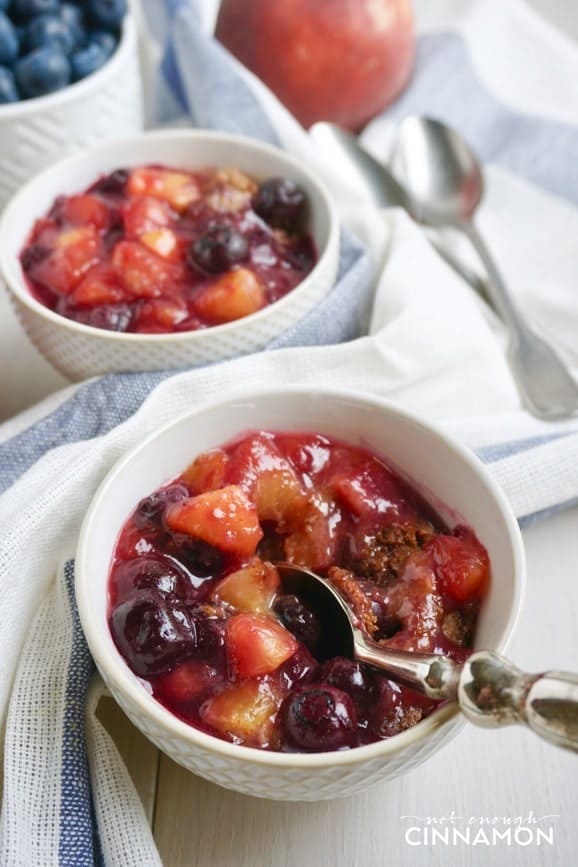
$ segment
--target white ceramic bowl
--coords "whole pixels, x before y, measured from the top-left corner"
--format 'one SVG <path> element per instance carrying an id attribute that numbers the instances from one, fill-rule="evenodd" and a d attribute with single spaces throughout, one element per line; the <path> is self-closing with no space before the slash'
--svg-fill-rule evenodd
<path id="1" fill-rule="evenodd" d="M 455 705 L 446 705 L 409 730 L 390 739 L 348 751 L 314 754 L 271 753 L 228 743 L 198 731 L 173 716 L 151 696 L 127 666 L 114 645 L 107 623 L 107 580 L 112 554 L 120 528 L 141 498 L 181 472 L 196 455 L 249 429 L 318 432 L 369 448 L 382 455 L 413 483 L 451 526 L 462 521 L 472 527 L 490 554 L 493 578 L 481 615 L 475 646 L 504 651 L 520 611 L 525 577 L 525 562 L 519 527 L 503 494 L 474 455 L 440 431 L 383 400 L 330 390 L 287 388 L 257 393 L 198 409 L 158 431 L 121 460 L 108 475 L 96 495 L 83 523 L 76 561 L 76 593 L 81 622 L 94 659 L 108 687 L 128 716 L 158 747 L 187 769 L 225 787 L 260 797 L 287 800 L 316 800 L 348 795 L 409 770 L 433 753 L 452 735 L 461 720 Z"/>
<path id="2" fill-rule="evenodd" d="M 305 166 L 281 150 L 244 137 L 200 130 L 170 130 L 139 135 L 134 138 L 103 145 L 63 161 L 34 178 L 9 203 L 0 222 L 0 270 L 9 289 L 22 325 L 35 345 L 61 373 L 73 380 L 111 372 L 175 369 L 205 364 L 256 351 L 306 315 L 331 290 L 337 272 L 339 253 L 339 224 L 336 210 L 325 188 Z M 110 332 L 74 322 L 51 311 L 34 298 L 27 287 L 18 257 L 28 237 L 35 219 L 47 212 L 57 195 L 82 191 L 103 174 L 120 167 L 131 167 L 148 163 L 187 168 L 236 166 L 259 179 L 274 176 L 285 176 L 295 181 L 305 190 L 309 205 L 309 227 L 317 245 L 319 259 L 315 267 L 296 288 L 278 301 L 248 317 L 204 330 L 171 334 L 130 334 Z"/>
<path id="3" fill-rule="evenodd" d="M 68 155 L 120 136 L 128 136 L 140 132 L 143 127 L 143 102 L 135 21 L 130 13 L 125 20 L 119 45 L 115 53 L 101 69 L 79 82 L 52 94 L 11 104 L 0 105 L 0 211 L 13 193 L 39 171 Z"/>

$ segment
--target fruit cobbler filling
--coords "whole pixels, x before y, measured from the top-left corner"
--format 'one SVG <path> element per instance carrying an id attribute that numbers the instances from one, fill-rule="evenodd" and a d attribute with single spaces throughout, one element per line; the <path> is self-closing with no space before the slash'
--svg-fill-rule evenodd
<path id="1" fill-rule="evenodd" d="M 369 637 L 387 648 L 446 654 L 462 662 L 472 644 L 480 605 L 489 581 L 489 558 L 471 530 L 461 525 L 450 531 L 417 492 L 373 453 L 316 434 L 257 432 L 199 456 L 179 478 L 142 500 L 123 527 L 115 549 L 109 584 L 110 628 L 117 647 L 134 673 L 145 682 L 155 698 L 176 716 L 203 731 L 235 743 L 272 750 L 317 752 L 350 748 L 388 738 L 412 726 L 433 710 L 437 703 L 391 681 L 378 670 L 342 657 L 327 658 L 323 651 L 324 622 L 301 598 L 285 590 L 274 562 L 285 561 L 305 566 L 328 578 L 345 595 Z"/>
<path id="2" fill-rule="evenodd" d="M 56 313 L 86 325 L 118 332 L 166 333 L 196 330 L 230 322 L 255 313 L 286 295 L 298 285 L 314 266 L 317 256 L 312 236 L 306 231 L 307 203 L 303 191 L 289 179 L 271 178 L 259 183 L 236 168 L 187 171 L 146 165 L 130 170 L 119 169 L 102 178 L 82 194 L 58 197 L 47 216 L 36 221 L 30 238 L 21 255 L 21 263 L 33 296 Z"/>

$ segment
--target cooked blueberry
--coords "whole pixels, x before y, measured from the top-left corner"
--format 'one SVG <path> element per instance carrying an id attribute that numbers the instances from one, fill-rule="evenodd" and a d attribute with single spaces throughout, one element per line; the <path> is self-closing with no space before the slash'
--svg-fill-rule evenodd
<path id="1" fill-rule="evenodd" d="M 300 601 L 296 595 L 284 595 L 277 598 L 274 605 L 274 609 L 282 624 L 301 642 L 310 650 L 314 651 L 319 642 L 320 636 L 320 625 L 318 619 L 314 613 Z"/>
<path id="2" fill-rule="evenodd" d="M 197 540 L 183 534 L 172 534 L 178 558 L 194 577 L 204 579 L 214 577 L 222 572 L 225 562 L 223 553 L 216 548 L 201 540 Z"/>
<path id="3" fill-rule="evenodd" d="M 194 611 L 192 616 L 194 621 L 197 637 L 197 655 L 214 659 L 215 656 L 224 656 L 226 626 L 224 621 L 209 617 L 198 611 Z"/>
<path id="4" fill-rule="evenodd" d="M 343 657 L 335 657 L 323 664 L 318 676 L 319 681 L 329 684 L 347 693 L 356 701 L 364 701 L 370 698 L 374 691 L 373 679 L 369 673 L 367 668 L 359 663 Z"/>
<path id="5" fill-rule="evenodd" d="M 19 52 L 19 40 L 14 26 L 12 22 L 4 12 L 0 11 L 0 64 L 9 66 L 17 59 Z"/>
<path id="6" fill-rule="evenodd" d="M 309 652 L 306 647 L 300 645 L 293 655 L 284 663 L 279 667 L 278 672 L 282 684 L 289 689 L 299 683 L 310 681 L 315 678 L 319 667 L 317 662 Z"/>
<path id="7" fill-rule="evenodd" d="M 20 21 L 25 21 L 35 16 L 46 13 L 58 12 L 59 0 L 12 0 L 10 7 L 10 11 L 15 20 Z"/>
<path id="8" fill-rule="evenodd" d="M 205 234 L 201 235 L 189 250 L 189 263 L 209 273 L 219 273 L 227 270 L 235 264 L 245 260 L 248 256 L 249 246 L 245 237 L 235 229 L 227 225 L 215 225 L 207 230 Z"/>
<path id="9" fill-rule="evenodd" d="M 119 169 L 114 171 L 110 174 L 103 177 L 93 185 L 92 190 L 107 195 L 121 196 L 124 195 L 129 175 L 128 170 L 123 169 Z"/>
<path id="10" fill-rule="evenodd" d="M 106 55 L 107 59 L 111 57 L 114 53 L 118 44 L 118 38 L 113 33 L 106 31 L 96 31 L 91 33 L 88 39 L 89 44 L 93 43 L 99 45 Z"/>
<path id="11" fill-rule="evenodd" d="M 19 95 L 15 78 L 11 70 L 0 65 L 0 104 L 17 102 L 19 99 Z"/>
<path id="12" fill-rule="evenodd" d="M 98 44 L 94 42 L 90 42 L 87 46 L 73 52 L 70 58 L 70 62 L 73 81 L 77 81 L 82 79 L 95 72 L 105 64 L 108 58 L 103 48 Z"/>
<path id="13" fill-rule="evenodd" d="M 175 484 L 162 489 L 141 500 L 137 507 L 134 516 L 134 522 L 139 529 L 155 528 L 158 529 L 162 527 L 162 520 L 166 507 L 180 501 L 189 496 L 188 488 L 181 484 Z"/>
<path id="14" fill-rule="evenodd" d="M 93 26 L 107 30 L 115 30 L 119 28 L 127 11 L 127 4 L 126 0 L 88 0 L 87 6 L 90 19 Z"/>
<path id="15" fill-rule="evenodd" d="M 355 745 L 357 732 L 357 716 L 353 702 L 348 694 L 334 687 L 315 684 L 296 687 L 290 692 L 281 706 L 279 714 L 285 746 L 291 749 L 310 752 L 323 752 L 351 747 Z"/>
<path id="16" fill-rule="evenodd" d="M 66 56 L 60 49 L 51 45 L 34 51 L 30 53 L 16 63 L 15 69 L 16 77 L 20 90 L 24 96 L 29 98 L 38 97 L 61 89 L 69 83 L 71 75 L 70 65 Z"/>
<path id="17" fill-rule="evenodd" d="M 80 45 L 81 37 L 77 30 L 71 26 L 58 14 L 45 14 L 33 18 L 26 28 L 25 41 L 26 50 L 29 51 L 51 45 L 58 47 L 67 55 Z"/>
<path id="18" fill-rule="evenodd" d="M 169 558 L 159 554 L 149 554 L 119 563 L 114 570 L 114 575 L 117 597 L 117 603 L 124 601 L 139 590 L 152 590 L 173 601 L 190 599 L 193 590 L 190 578 L 182 568 Z"/>
<path id="19" fill-rule="evenodd" d="M 92 327 L 99 328 L 116 332 L 125 332 L 129 330 L 134 317 L 134 309 L 128 304 L 111 304 L 109 305 L 102 305 L 89 310 L 71 310 L 63 314 Z"/>
<path id="20" fill-rule="evenodd" d="M 194 652 L 197 642 L 195 625 L 187 609 L 179 604 L 168 604 L 165 599 L 148 591 L 141 592 L 115 608 L 112 616 L 111 629 L 117 646 L 133 671 L 138 675 L 147 676 L 158 674 L 168 671 L 173 665 L 189 656 Z"/>
<path id="21" fill-rule="evenodd" d="M 21 260 L 22 266 L 25 272 L 29 271 L 37 264 L 47 257 L 51 253 L 50 248 L 41 244 L 35 243 L 25 248 L 21 256 Z"/>
<path id="22" fill-rule="evenodd" d="M 416 693 L 407 688 L 389 680 L 382 676 L 377 676 L 377 696 L 372 711 L 370 721 L 370 727 L 375 738 L 381 739 L 391 737 L 417 724 L 435 705 L 434 701 Z"/>
<path id="23" fill-rule="evenodd" d="M 253 201 L 253 207 L 256 213 L 270 226 L 291 231 L 296 228 L 303 218 L 305 207 L 305 194 L 292 180 L 280 178 L 272 178 L 261 183 Z"/>

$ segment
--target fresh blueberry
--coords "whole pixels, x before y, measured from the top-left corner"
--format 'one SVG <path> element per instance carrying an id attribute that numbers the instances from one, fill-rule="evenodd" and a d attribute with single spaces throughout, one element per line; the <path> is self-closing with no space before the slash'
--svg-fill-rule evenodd
<path id="1" fill-rule="evenodd" d="M 127 4 L 126 0 L 89 0 L 88 5 L 89 16 L 92 23 L 96 28 L 101 28 L 107 30 L 116 30 L 120 27 L 127 10 Z"/>
<path id="2" fill-rule="evenodd" d="M 8 66 L 12 64 L 18 56 L 19 52 L 19 40 L 14 26 L 12 22 L 5 13 L 0 11 L 0 64 Z"/>
<path id="3" fill-rule="evenodd" d="M 305 209 L 305 196 L 302 190 L 291 180 L 282 178 L 272 178 L 261 183 L 253 201 L 253 207 L 256 213 L 271 227 L 291 231 L 297 228 L 303 217 Z"/>
<path id="4" fill-rule="evenodd" d="M 91 42 L 86 46 L 72 53 L 70 60 L 73 81 L 77 81 L 82 79 L 95 72 L 105 64 L 108 58 L 103 48 L 95 42 Z"/>
<path id="5" fill-rule="evenodd" d="M 38 15 L 45 13 L 53 13 L 58 12 L 59 4 L 59 0 L 12 0 L 10 8 L 11 14 L 16 21 L 26 21 Z"/>
<path id="6" fill-rule="evenodd" d="M 15 69 L 16 77 L 21 92 L 26 98 L 38 97 L 64 88 L 70 81 L 71 73 L 69 61 L 64 53 L 55 46 L 49 46 L 35 50 L 16 63 Z"/>
<path id="7" fill-rule="evenodd" d="M 218 273 L 226 271 L 233 265 L 246 259 L 249 251 L 247 239 L 239 232 L 226 224 L 219 224 L 211 227 L 204 234 L 200 236 L 190 249 L 188 255 L 189 263 L 208 273 Z"/>
<path id="8" fill-rule="evenodd" d="M 16 102 L 19 100 L 19 95 L 15 78 L 11 70 L 4 67 L 0 66 L 0 104 Z"/>
<path id="9" fill-rule="evenodd" d="M 51 44 L 59 48 L 67 55 L 77 48 L 80 43 L 81 35 L 57 14 L 45 14 L 33 18 L 26 29 L 25 40 L 26 50 L 31 51 Z"/>
<path id="10" fill-rule="evenodd" d="M 59 14 L 63 21 L 72 26 L 84 30 L 84 13 L 81 7 L 70 2 L 63 2 L 60 6 Z"/>
<path id="11" fill-rule="evenodd" d="M 118 39 L 112 32 L 104 31 L 96 31 L 91 33 L 88 38 L 89 44 L 95 43 L 101 47 L 105 53 L 107 58 L 110 58 L 114 53 L 118 44 Z"/>

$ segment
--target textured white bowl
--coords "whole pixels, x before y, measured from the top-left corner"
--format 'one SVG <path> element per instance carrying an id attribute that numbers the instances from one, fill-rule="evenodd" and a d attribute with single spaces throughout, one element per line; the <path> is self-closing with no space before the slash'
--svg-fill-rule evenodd
<path id="1" fill-rule="evenodd" d="M 490 554 L 493 578 L 480 618 L 476 646 L 504 651 L 520 611 L 525 577 L 524 553 L 518 525 L 503 494 L 475 456 L 443 433 L 385 401 L 344 392 L 298 388 L 286 388 L 253 394 L 199 409 L 161 429 L 128 454 L 112 469 L 97 493 L 83 523 L 76 560 L 76 593 L 81 622 L 93 657 L 112 694 L 136 726 L 174 760 L 195 773 L 226 788 L 261 797 L 284 800 L 317 800 L 349 795 L 410 770 L 434 752 L 452 735 L 461 721 L 454 704 L 443 707 L 406 732 L 388 740 L 344 752 L 312 754 L 271 753 L 227 743 L 188 726 L 161 707 L 129 669 L 114 645 L 107 623 L 107 582 L 112 553 L 121 527 L 140 499 L 179 473 L 200 453 L 250 429 L 317 432 L 369 448 L 382 455 L 420 490 L 451 527 L 462 521 L 472 527 Z"/>
<path id="2" fill-rule="evenodd" d="M 119 45 L 115 53 L 101 69 L 81 81 L 53 94 L 12 104 L 0 105 L 0 211 L 13 193 L 39 171 L 68 155 L 118 137 L 133 135 L 143 129 L 143 101 L 137 44 L 136 26 L 133 17 L 129 14 L 125 20 Z"/>
<path id="3" fill-rule="evenodd" d="M 339 255 L 339 224 L 336 211 L 325 188 L 305 166 L 281 150 L 244 137 L 202 130 L 167 130 L 107 144 L 63 161 L 34 178 L 9 203 L 0 222 L 0 270 L 9 289 L 22 325 L 35 345 L 61 373 L 73 380 L 111 372 L 174 369 L 201 365 L 256 351 L 306 315 L 332 288 L 337 271 Z M 319 251 L 318 263 L 296 288 L 278 301 L 248 317 L 204 330 L 169 334 L 128 334 L 111 332 L 74 322 L 51 311 L 34 298 L 27 287 L 18 257 L 30 233 L 34 220 L 47 212 L 57 195 L 82 191 L 103 174 L 120 167 L 133 167 L 148 162 L 193 169 L 208 166 L 235 166 L 260 179 L 273 176 L 285 176 L 295 181 L 305 190 L 309 205 L 309 226 Z"/>

